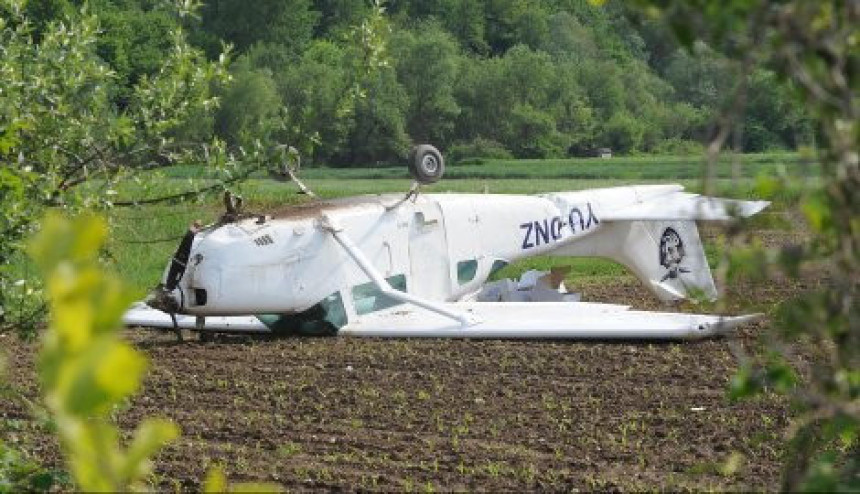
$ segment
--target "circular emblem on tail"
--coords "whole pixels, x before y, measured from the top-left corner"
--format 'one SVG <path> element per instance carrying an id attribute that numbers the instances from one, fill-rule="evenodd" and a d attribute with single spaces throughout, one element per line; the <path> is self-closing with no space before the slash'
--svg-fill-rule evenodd
<path id="1" fill-rule="evenodd" d="M 685 251 L 684 244 L 678 232 L 671 227 L 667 227 L 664 231 L 661 237 L 659 247 L 659 260 L 661 265 L 669 271 L 666 274 L 661 280 L 661 282 L 670 279 L 674 279 L 678 277 L 679 273 L 689 272 L 690 271 L 679 266 L 685 256 Z"/>

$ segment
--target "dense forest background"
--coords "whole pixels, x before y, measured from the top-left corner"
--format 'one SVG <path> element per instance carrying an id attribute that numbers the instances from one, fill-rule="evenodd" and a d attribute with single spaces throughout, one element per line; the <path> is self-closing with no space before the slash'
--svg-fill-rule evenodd
<path id="1" fill-rule="evenodd" d="M 691 152 L 709 137 L 716 117 L 726 110 L 741 77 L 747 77 L 744 119 L 729 144 L 746 152 L 792 148 L 813 143 L 813 127 L 782 84 L 775 84 L 775 73 L 763 67 L 743 73 L 739 63 L 700 43 L 692 52 L 679 47 L 665 25 L 646 19 L 617 0 L 596 8 L 585 0 L 390 0 L 384 4 L 391 31 L 386 56 L 389 63 L 369 77 L 357 77 L 355 69 L 367 55 L 355 42 L 356 29 L 375 7 L 367 0 L 207 0 L 196 19 L 180 19 L 157 0 L 90 0 L 87 8 L 98 17 L 101 31 L 96 52 L 116 71 L 111 94 L 118 108 L 122 108 L 134 83 L 156 71 L 172 45 L 171 32 L 181 25 L 193 43 L 215 59 L 230 45 L 232 81 L 215 89 L 222 99 L 215 116 L 203 116 L 181 130 L 181 138 L 196 141 L 218 136 L 235 149 L 262 141 L 294 145 L 309 162 L 348 167 L 391 162 L 404 157 L 412 143 L 431 142 L 456 159 L 473 156 L 537 158 L 591 155 L 596 148 L 609 147 L 616 153 Z M 82 7 L 80 0 L 31 0 L 26 7 L 38 26 L 78 13 Z M 344 94 L 358 90 L 364 97 L 346 107 Z"/>

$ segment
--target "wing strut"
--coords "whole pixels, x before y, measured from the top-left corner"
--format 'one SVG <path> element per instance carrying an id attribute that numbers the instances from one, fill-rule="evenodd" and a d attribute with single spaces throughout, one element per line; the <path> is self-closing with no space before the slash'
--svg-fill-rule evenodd
<path id="1" fill-rule="evenodd" d="M 364 273 L 368 276 L 381 292 L 390 297 L 399 301 L 412 304 L 457 321 L 465 328 L 480 322 L 477 318 L 467 313 L 450 310 L 442 305 L 395 289 L 388 283 L 350 238 L 344 232 L 342 227 L 333 223 L 327 215 L 323 215 L 320 219 L 320 226 L 332 235 L 356 263 Z"/>

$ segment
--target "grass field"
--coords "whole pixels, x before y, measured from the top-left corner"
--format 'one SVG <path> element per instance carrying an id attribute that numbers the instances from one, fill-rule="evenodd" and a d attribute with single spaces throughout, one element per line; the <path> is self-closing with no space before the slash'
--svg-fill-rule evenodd
<path id="1" fill-rule="evenodd" d="M 646 156 L 616 157 L 608 159 L 594 158 L 580 158 L 533 160 L 474 160 L 459 164 L 447 164 L 446 179 L 596 179 L 625 180 L 680 180 L 701 179 L 703 172 L 704 158 L 700 156 Z M 816 176 L 816 168 L 798 153 L 761 153 L 743 155 L 740 159 L 742 177 L 755 177 L 762 174 L 775 175 L 783 169 L 802 176 Z M 367 166 L 350 168 L 307 167 L 302 170 L 302 176 L 308 180 L 329 178 L 346 179 L 384 179 L 409 178 L 405 166 Z M 176 166 L 166 174 L 173 178 L 204 178 L 211 175 L 207 169 L 199 166 Z M 719 159 L 716 176 L 720 178 L 732 178 L 732 157 L 725 155 Z"/>
<path id="2" fill-rule="evenodd" d="M 725 389 L 735 370 L 737 351 L 755 354 L 769 321 L 747 325 L 735 337 L 694 343 L 429 341 L 332 338 L 263 340 L 225 337 L 216 341 L 176 343 L 171 335 L 130 330 L 126 336 L 152 359 L 143 391 L 116 418 L 126 430 L 146 415 L 168 416 L 181 426 L 184 436 L 158 458 L 151 486 L 161 490 L 197 490 L 208 467 L 219 463 L 232 480 L 271 480 L 291 490 L 447 491 L 600 490 L 776 490 L 779 485 L 785 432 L 792 412 L 784 398 L 769 394 L 738 404 L 727 399 Z M 451 167 L 447 180 L 426 189 L 430 192 L 529 193 L 668 181 L 698 188 L 694 159 L 649 158 L 503 163 Z M 211 221 L 223 211 L 218 196 L 205 196 L 200 202 L 112 210 L 110 250 L 113 265 L 140 294 L 156 283 L 187 225 L 195 218 Z M 648 310 L 667 310 L 622 267 L 604 260 L 540 257 L 508 267 L 503 274 L 514 275 L 527 268 L 572 265 L 567 284 L 589 301 L 621 303 Z M 366 170 L 307 169 L 302 178 L 324 198 L 405 191 L 410 183 L 400 168 Z M 0 437 L 52 465 L 60 465 L 57 445 L 23 399 L 0 402 Z M 796 282 L 740 282 L 730 288 L 729 312 L 772 311 L 776 305 L 819 282 L 814 277 Z M 755 177 L 783 169 L 790 175 L 814 181 L 795 154 L 744 158 L 752 165 L 736 185 L 721 172 L 717 190 L 731 196 L 756 196 Z M 803 240 L 803 234 L 786 230 L 799 189 L 775 198 L 774 206 L 753 223 L 755 236 L 771 248 Z M 308 200 L 291 185 L 256 178 L 236 189 L 245 196 L 248 210 L 262 210 Z M 37 396 L 34 344 L 4 339 L 12 385 L 31 398 Z M 153 194 L 184 190 L 196 168 L 175 168 Z M 718 258 L 719 227 L 702 229 L 709 259 Z M 707 307 L 687 305 L 668 309 L 706 311 Z M 117 196 L 142 192 L 128 187 Z M 467 175 L 481 169 L 489 175 Z"/>

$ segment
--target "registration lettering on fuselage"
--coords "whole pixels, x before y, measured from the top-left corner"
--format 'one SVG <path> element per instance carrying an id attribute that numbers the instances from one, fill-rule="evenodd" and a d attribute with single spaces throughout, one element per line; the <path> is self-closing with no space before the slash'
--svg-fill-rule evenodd
<path id="1" fill-rule="evenodd" d="M 525 250 L 559 241 L 564 237 L 565 228 L 569 228 L 571 236 L 592 229 L 601 222 L 593 212 L 592 204 L 588 202 L 584 208 L 572 207 L 566 218 L 560 215 L 540 220 L 536 220 L 520 224 L 520 228 L 523 232 L 522 249 Z"/>

